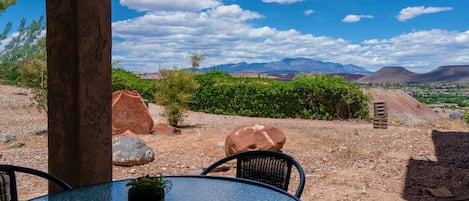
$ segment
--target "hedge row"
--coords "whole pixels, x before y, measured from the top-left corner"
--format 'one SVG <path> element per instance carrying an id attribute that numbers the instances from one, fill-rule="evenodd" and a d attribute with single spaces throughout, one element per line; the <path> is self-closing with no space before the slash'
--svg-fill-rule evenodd
<path id="1" fill-rule="evenodd" d="M 300 118 L 330 120 L 335 119 L 345 119 L 354 118 L 369 119 L 368 104 L 368 97 L 363 94 L 358 85 L 336 76 L 314 75 L 310 76 L 306 75 L 301 75 L 291 82 L 285 82 L 264 78 L 245 78 L 233 77 L 226 73 L 217 71 L 213 71 L 208 73 L 198 75 L 196 78 L 200 86 L 194 93 L 191 108 L 196 111 L 220 114 L 281 118 Z"/>
<path id="2" fill-rule="evenodd" d="M 112 91 L 123 90 L 133 90 L 139 92 L 143 99 L 147 99 L 151 102 L 155 102 L 155 98 L 154 94 L 157 89 L 156 83 L 148 80 L 144 80 L 139 77 L 133 73 L 119 68 L 112 68 Z"/>

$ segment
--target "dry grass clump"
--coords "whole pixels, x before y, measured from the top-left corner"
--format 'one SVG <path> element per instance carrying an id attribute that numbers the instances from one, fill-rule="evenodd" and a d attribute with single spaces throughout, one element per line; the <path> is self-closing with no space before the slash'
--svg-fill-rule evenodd
<path id="1" fill-rule="evenodd" d="M 444 119 L 436 122 L 432 122 L 437 129 L 442 130 L 451 130 L 464 131 L 468 131 L 469 129 L 469 124 L 460 119 Z"/>

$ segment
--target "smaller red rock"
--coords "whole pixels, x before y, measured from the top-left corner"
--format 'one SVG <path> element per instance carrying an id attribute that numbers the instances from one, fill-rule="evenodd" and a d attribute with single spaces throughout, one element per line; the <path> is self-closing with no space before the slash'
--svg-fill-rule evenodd
<path id="1" fill-rule="evenodd" d="M 170 135 L 170 136 L 177 135 L 181 134 L 181 130 L 174 127 L 166 123 L 158 123 L 156 124 L 155 124 L 152 130 L 152 132 L 156 132 L 157 134 Z"/>

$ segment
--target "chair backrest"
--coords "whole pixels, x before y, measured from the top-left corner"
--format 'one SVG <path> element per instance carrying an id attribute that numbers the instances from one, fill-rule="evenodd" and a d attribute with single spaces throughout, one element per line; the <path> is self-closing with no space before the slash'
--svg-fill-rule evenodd
<path id="1" fill-rule="evenodd" d="M 305 178 L 304 171 L 300 164 L 292 157 L 282 152 L 266 150 L 256 150 L 252 151 L 247 151 L 238 153 L 227 157 L 213 163 L 202 172 L 201 175 L 206 175 L 218 166 L 235 159 L 237 160 L 237 164 L 236 177 L 254 180 L 266 183 L 280 188 L 286 191 L 288 191 L 292 168 L 293 166 L 297 169 L 300 180 L 295 195 L 296 197 L 300 198 L 305 184 Z"/>
<path id="2" fill-rule="evenodd" d="M 73 188 L 67 183 L 59 178 L 42 171 L 30 168 L 18 166 L 10 165 L 0 165 L 0 201 L 18 201 L 18 195 L 16 181 L 16 172 L 20 172 L 30 174 L 47 179 L 53 182 L 61 187 L 65 190 L 69 190 Z"/>

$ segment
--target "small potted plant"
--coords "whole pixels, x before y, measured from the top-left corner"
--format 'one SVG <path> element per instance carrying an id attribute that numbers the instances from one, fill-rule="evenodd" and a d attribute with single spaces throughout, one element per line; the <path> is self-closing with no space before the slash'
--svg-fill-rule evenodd
<path id="1" fill-rule="evenodd" d="M 147 175 L 133 180 L 128 183 L 127 186 L 131 186 L 128 192 L 128 201 L 164 201 L 164 197 L 167 192 L 171 189 L 171 181 L 165 180 L 161 174 L 156 175 Z"/>

